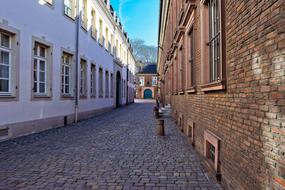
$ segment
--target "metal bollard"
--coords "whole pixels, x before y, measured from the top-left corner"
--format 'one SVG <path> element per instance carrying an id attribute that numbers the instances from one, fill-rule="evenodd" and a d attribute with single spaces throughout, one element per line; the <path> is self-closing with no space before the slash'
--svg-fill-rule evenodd
<path id="1" fill-rule="evenodd" d="M 162 119 L 158 120 L 157 127 L 157 135 L 162 136 L 166 135 L 165 134 L 164 127 L 164 121 L 165 120 Z"/>

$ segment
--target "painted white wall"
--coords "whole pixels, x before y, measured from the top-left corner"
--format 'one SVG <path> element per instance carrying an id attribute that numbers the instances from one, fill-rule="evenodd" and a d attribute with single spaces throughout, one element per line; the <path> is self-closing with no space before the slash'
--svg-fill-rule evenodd
<path id="1" fill-rule="evenodd" d="M 0 125 L 52 117 L 70 114 L 74 113 L 74 100 L 62 100 L 60 92 L 61 62 L 62 53 L 61 48 L 69 49 L 71 51 L 75 52 L 75 45 L 76 25 L 74 21 L 63 14 L 63 0 L 54 0 L 55 4 L 52 8 L 46 5 L 40 5 L 37 0 L 10 0 L 8 1 L 0 1 L 0 22 L 4 23 L 8 22 L 8 26 L 13 27 L 20 31 L 20 59 L 19 68 L 20 72 L 19 77 L 19 101 L 0 101 Z M 102 66 L 104 75 L 103 79 L 104 83 L 103 87 L 105 88 L 105 70 L 109 70 L 109 74 L 113 72 L 113 56 L 98 44 L 98 42 L 91 38 L 91 32 L 80 29 L 80 34 L 79 55 L 87 58 L 87 99 L 80 99 L 79 104 L 79 112 L 88 111 L 114 106 L 114 98 L 98 98 L 99 86 L 98 81 L 99 73 L 98 75 L 99 66 Z M 32 36 L 43 39 L 53 45 L 53 53 L 52 58 L 53 62 L 52 69 L 52 100 L 41 101 L 43 100 L 31 101 L 32 91 L 32 73 L 33 69 L 32 58 Z M 100 8 L 101 4 L 96 1 L 88 0 L 88 4 L 93 3 L 92 6 L 96 8 L 97 28 L 99 31 L 99 20 L 100 16 L 104 20 L 103 29 L 104 34 L 106 24 L 109 28 L 109 35 L 117 26 L 111 25 L 115 21 L 110 21 L 110 17 L 104 12 L 104 8 Z M 90 68 L 91 62 L 96 63 L 97 90 L 96 91 L 97 95 L 95 99 L 90 99 Z M 115 30 L 114 44 L 117 38 L 124 44 L 124 48 L 127 49 L 127 44 L 122 42 L 126 41 L 123 37 L 122 32 Z M 123 68 L 122 77 L 126 81 L 126 68 Z M 91 27 L 91 18 L 88 18 L 88 31 Z M 91 6 L 88 9 L 88 15 L 91 16 Z M 109 89 L 112 86 L 109 83 Z M 127 100 L 124 98 L 123 103 Z"/>

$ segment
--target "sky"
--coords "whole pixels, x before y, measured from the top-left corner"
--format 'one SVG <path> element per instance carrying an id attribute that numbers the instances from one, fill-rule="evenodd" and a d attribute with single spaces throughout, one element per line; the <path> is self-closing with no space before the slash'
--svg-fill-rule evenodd
<path id="1" fill-rule="evenodd" d="M 124 27 L 124 29 L 128 34 L 129 38 L 132 39 L 138 38 L 144 40 L 146 45 L 152 45 L 157 46 L 158 30 L 159 4 L 159 0 L 111 0 L 112 5 L 120 19 Z"/>

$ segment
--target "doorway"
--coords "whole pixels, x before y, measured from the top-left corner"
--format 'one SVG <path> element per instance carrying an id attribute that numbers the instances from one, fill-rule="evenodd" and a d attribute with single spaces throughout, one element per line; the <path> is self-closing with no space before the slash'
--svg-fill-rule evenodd
<path id="1" fill-rule="evenodd" d="M 152 91 L 150 89 L 146 89 L 144 92 L 144 99 L 152 99 Z"/>

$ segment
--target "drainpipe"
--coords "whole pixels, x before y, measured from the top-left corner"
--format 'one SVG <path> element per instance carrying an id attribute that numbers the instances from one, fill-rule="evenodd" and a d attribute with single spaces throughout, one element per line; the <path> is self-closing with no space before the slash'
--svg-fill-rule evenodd
<path id="1" fill-rule="evenodd" d="M 78 121 L 78 104 L 79 100 L 78 87 L 79 75 L 78 77 L 79 65 L 79 37 L 80 19 L 79 2 L 79 0 L 77 0 L 76 3 L 76 40 L 76 51 L 75 53 L 76 57 L 76 61 L 75 59 L 76 65 L 75 84 L 75 105 L 74 122 L 77 123 Z"/>
<path id="2" fill-rule="evenodd" d="M 131 47 L 128 47 L 127 54 L 127 80 L 126 84 L 127 82 L 126 88 L 127 86 L 126 93 L 126 103 L 128 106 L 129 97 L 129 93 L 128 95 L 129 90 L 128 89 L 129 75 L 129 70 L 128 66 L 129 68 L 128 56 L 130 48 Z"/>

